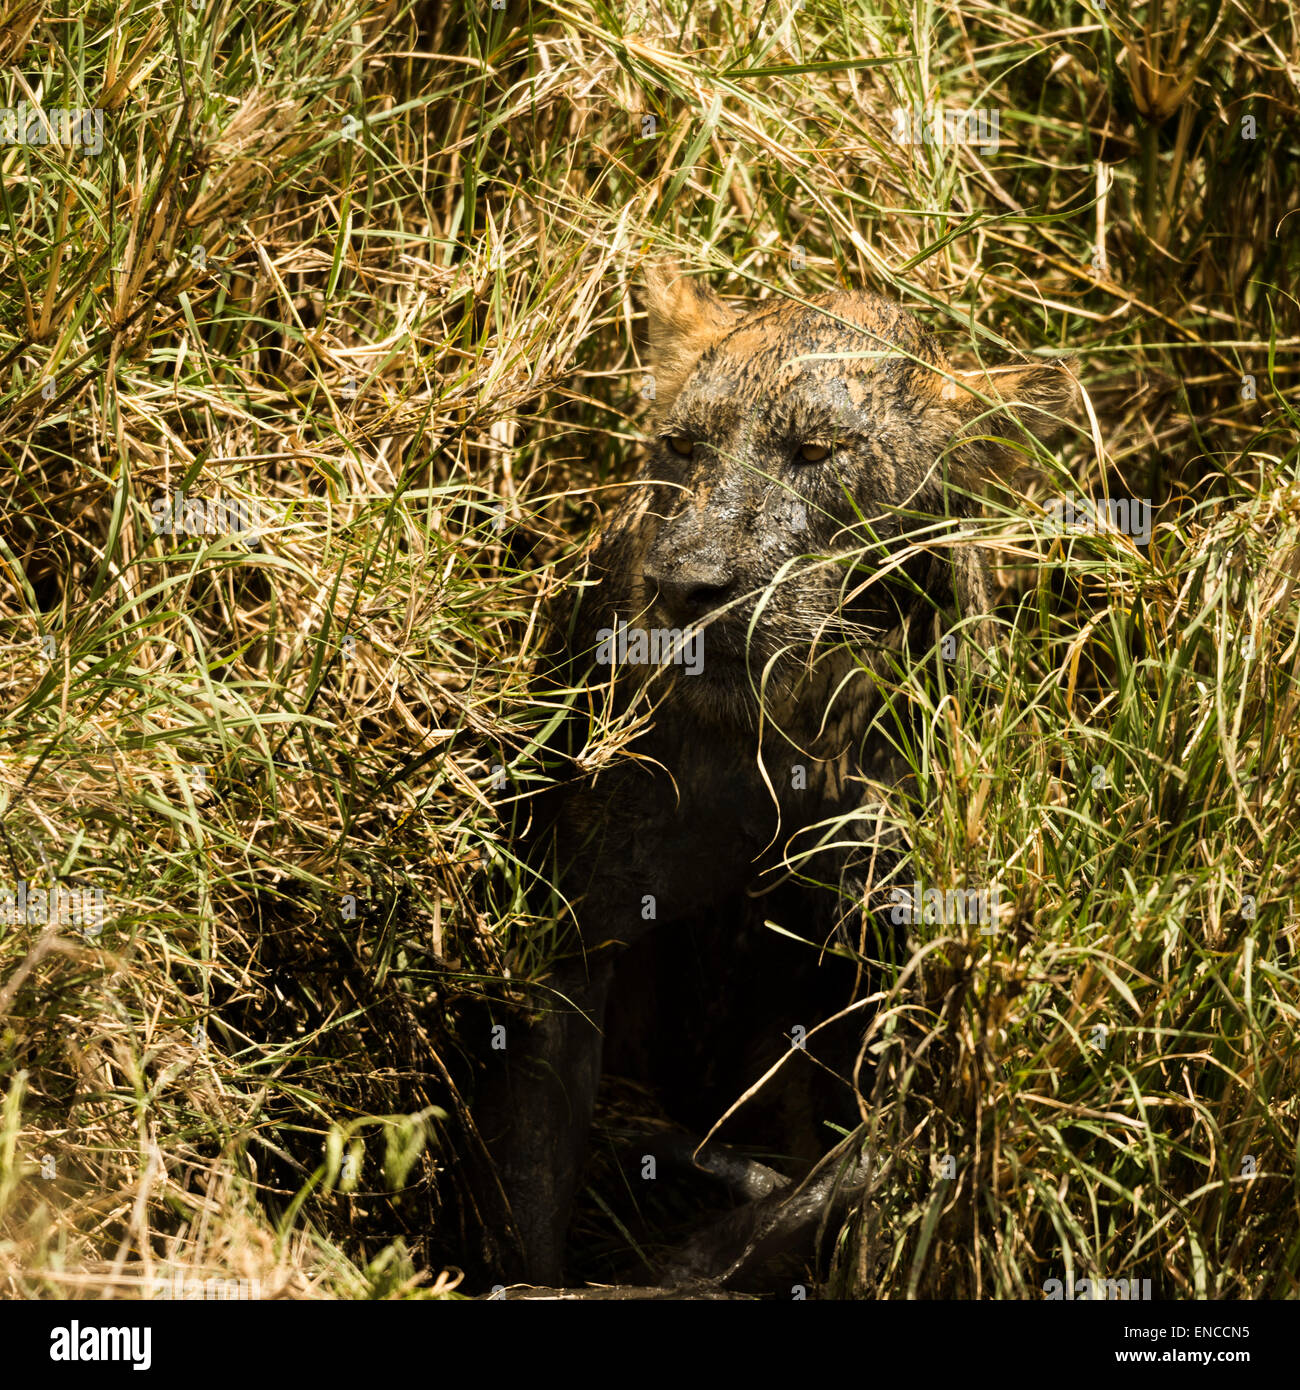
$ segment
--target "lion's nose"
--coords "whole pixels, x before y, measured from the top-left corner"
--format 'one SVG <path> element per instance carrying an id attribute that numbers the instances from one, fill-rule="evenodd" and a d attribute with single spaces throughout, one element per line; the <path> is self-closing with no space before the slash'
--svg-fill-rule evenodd
<path id="1" fill-rule="evenodd" d="M 707 562 L 674 562 L 668 559 L 661 561 L 650 559 L 643 570 L 648 587 L 657 592 L 660 604 L 675 619 L 686 622 L 695 622 L 724 604 L 733 594 L 736 586 L 734 574 L 721 564 Z"/>

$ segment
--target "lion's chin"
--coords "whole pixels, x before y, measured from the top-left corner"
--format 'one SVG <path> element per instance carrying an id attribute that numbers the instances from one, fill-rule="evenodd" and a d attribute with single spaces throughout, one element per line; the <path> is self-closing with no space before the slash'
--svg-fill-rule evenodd
<path id="1" fill-rule="evenodd" d="M 677 722 L 705 731 L 720 744 L 749 740 L 755 737 L 759 726 L 756 704 L 748 690 L 733 684 L 710 681 L 691 681 L 689 686 L 674 689 L 670 716 Z"/>
<path id="2" fill-rule="evenodd" d="M 762 667 L 735 657 L 716 657 L 705 662 L 698 674 L 683 670 L 673 671 L 665 702 L 677 714 L 687 715 L 700 724 L 719 729 L 747 734 L 756 732 L 760 726 L 760 707 L 766 708 L 768 720 L 780 710 L 786 710 L 789 700 L 791 671 Z"/>
<path id="3" fill-rule="evenodd" d="M 862 660 L 843 648 L 820 653 L 820 660 L 785 652 L 766 664 L 733 658 L 708 660 L 698 674 L 675 670 L 665 696 L 665 706 L 702 726 L 753 737 L 762 729 L 765 735 L 782 735 L 810 745 L 819 743 L 830 725 L 841 729 L 846 719 L 851 723 L 874 705 L 870 682 Z"/>

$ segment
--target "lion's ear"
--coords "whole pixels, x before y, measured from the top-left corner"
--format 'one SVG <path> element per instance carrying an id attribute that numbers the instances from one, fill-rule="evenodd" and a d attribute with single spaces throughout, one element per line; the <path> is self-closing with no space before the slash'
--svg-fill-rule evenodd
<path id="1" fill-rule="evenodd" d="M 994 480 L 1025 486 L 1042 472 L 1027 435 L 1047 443 L 1076 419 L 1080 390 L 1073 374 L 1075 362 L 1071 359 L 1048 364 L 1037 363 L 999 368 L 927 370 L 923 389 L 929 393 L 936 428 L 948 435 L 954 445 L 951 457 L 963 485 L 977 489 Z"/>
<path id="2" fill-rule="evenodd" d="M 646 273 L 646 302 L 650 355 L 655 391 L 654 399 L 657 412 L 666 409 L 675 398 L 702 353 L 737 323 L 737 316 L 709 289 L 684 276 L 673 263 L 663 262 L 648 267 Z"/>
<path id="3" fill-rule="evenodd" d="M 959 398 L 959 408 L 970 423 L 968 433 L 992 436 L 1024 444 L 1023 430 L 1043 441 L 1050 441 L 1070 422 L 1078 399 L 1078 386 L 1073 374 L 1072 359 L 1049 364 L 1033 364 L 970 372 L 956 372 L 956 384 L 946 383 L 945 394 Z"/>

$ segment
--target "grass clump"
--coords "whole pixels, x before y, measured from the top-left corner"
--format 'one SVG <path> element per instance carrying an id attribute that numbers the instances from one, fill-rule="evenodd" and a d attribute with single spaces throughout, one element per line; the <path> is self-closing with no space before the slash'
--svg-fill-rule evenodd
<path id="1" fill-rule="evenodd" d="M 1150 1277 L 1159 1297 L 1293 1295 L 1300 1258 L 1297 1162 L 1297 530 L 1295 230 L 1297 15 L 1291 2 L 1091 9 L 1065 5 L 695 4 L 272 4 L 58 5 L 0 4 L 0 106 L 102 111 L 100 152 L 32 141 L 0 150 L 0 591 L 0 889 L 98 891 L 105 917 L 85 931 L 28 919 L 0 925 L 0 1280 L 10 1296 L 138 1295 L 171 1276 L 254 1281 L 263 1295 L 447 1297 L 481 1249 L 466 1095 L 483 1027 L 544 973 L 551 929 L 490 866 L 510 866 L 509 813 L 548 777 L 539 748 L 558 709 L 531 691 L 546 611 L 633 460 L 644 402 L 634 287 L 645 259 L 672 252 L 736 297 L 874 288 L 922 314 L 967 368 L 1023 352 L 1074 357 L 1088 403 L 1047 477 L 1003 480 L 980 537 L 998 567 L 998 653 L 976 688 L 935 659 L 892 676 L 891 692 L 922 718 L 883 726 L 915 770 L 912 796 L 877 789 L 914 847 L 916 879 L 947 888 L 997 882 L 1007 909 L 995 933 L 915 923 L 910 958 L 880 961 L 886 994 L 865 1043 L 876 1070 L 861 1107 L 878 1179 L 836 1242 L 828 1291 L 859 1296 L 1040 1297 L 1045 1279 Z M 999 148 L 896 143 L 896 109 L 996 112 Z M 1150 501 L 1149 545 L 1106 527 L 1053 532 L 1044 510 L 1061 495 Z"/>

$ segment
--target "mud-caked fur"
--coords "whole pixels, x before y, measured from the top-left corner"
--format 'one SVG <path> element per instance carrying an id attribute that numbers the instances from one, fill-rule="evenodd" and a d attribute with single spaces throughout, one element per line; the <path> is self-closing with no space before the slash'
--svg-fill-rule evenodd
<path id="1" fill-rule="evenodd" d="M 863 805 L 867 780 L 893 776 L 885 750 L 866 737 L 875 708 L 873 672 L 906 656 L 911 642 L 933 643 L 936 614 L 974 640 L 988 603 L 979 546 L 962 529 L 980 473 L 1001 468 L 1027 431 L 1047 436 L 1074 395 L 1073 381 L 1059 366 L 1030 365 L 993 373 L 957 373 L 921 322 L 889 299 L 865 293 L 830 293 L 806 303 L 777 298 L 740 313 L 670 267 L 648 275 L 647 307 L 655 399 L 644 466 L 606 527 L 591 560 L 592 579 L 566 621 L 570 671 L 585 675 L 607 716 L 643 703 L 653 713 L 623 759 L 571 785 L 561 800 L 546 853 L 557 852 L 565 895 L 578 904 L 573 955 L 554 974 L 552 1003 L 502 1061 L 482 1110 L 523 1246 L 523 1260 L 508 1272 L 553 1284 L 562 1278 L 564 1235 L 599 1077 L 604 1008 L 618 950 L 665 923 L 707 915 L 779 871 L 814 828 Z M 831 892 L 809 891 L 795 926 L 807 937 L 858 910 L 875 855 L 840 846 L 800 864 Z M 618 625 L 700 633 L 702 658 L 694 675 L 681 662 L 618 668 L 596 662 L 602 638 Z"/>

